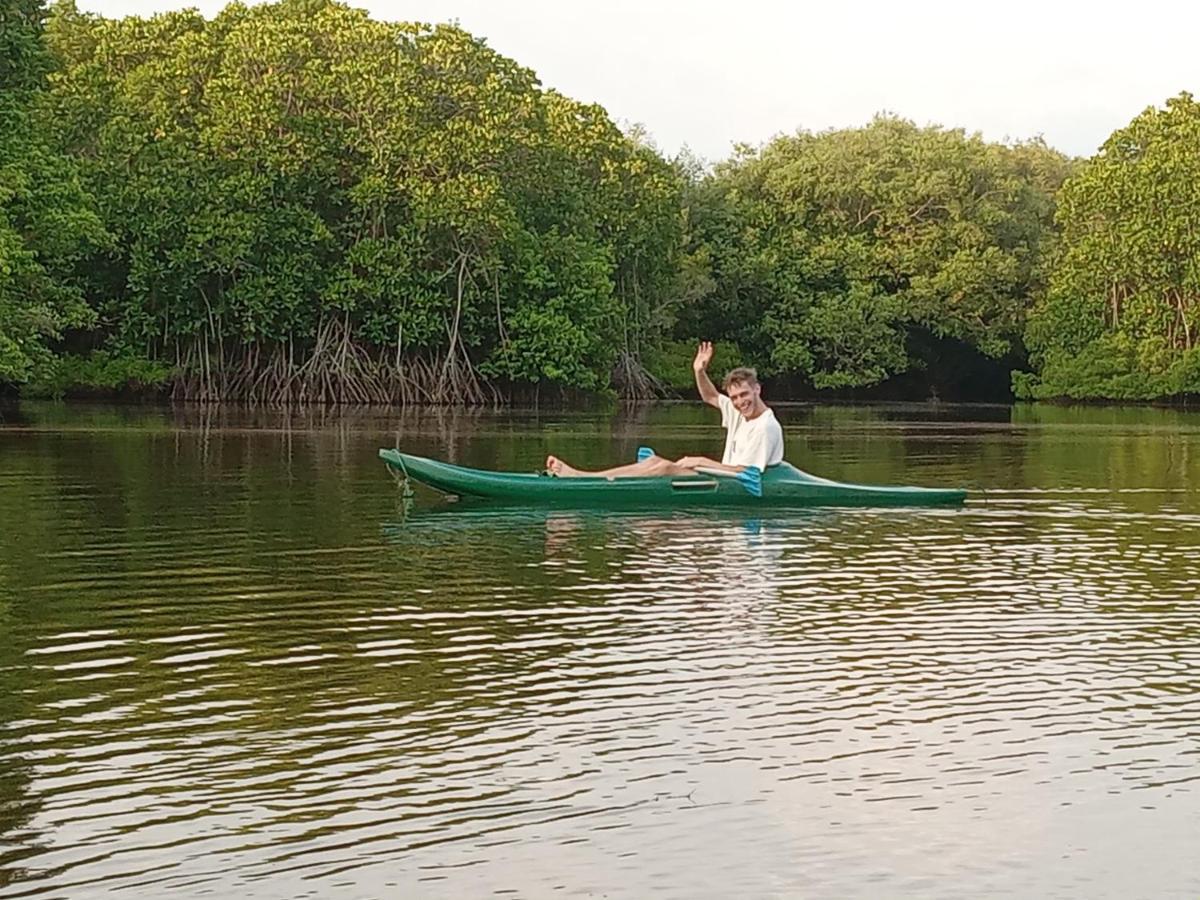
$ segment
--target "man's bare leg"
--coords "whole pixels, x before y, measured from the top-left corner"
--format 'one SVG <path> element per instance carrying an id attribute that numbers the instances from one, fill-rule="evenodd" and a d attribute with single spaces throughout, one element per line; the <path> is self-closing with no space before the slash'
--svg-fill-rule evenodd
<path id="1" fill-rule="evenodd" d="M 584 476 L 609 478 L 645 476 L 664 476 L 695 475 L 695 470 L 681 466 L 669 460 L 655 455 L 636 463 L 597 471 L 579 470 L 552 455 L 546 459 L 546 469 L 553 474 L 563 477 L 580 477 Z"/>

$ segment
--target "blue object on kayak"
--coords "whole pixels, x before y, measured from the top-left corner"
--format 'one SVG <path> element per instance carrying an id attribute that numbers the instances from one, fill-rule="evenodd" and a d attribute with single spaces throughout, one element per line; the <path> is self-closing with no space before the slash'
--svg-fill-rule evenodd
<path id="1" fill-rule="evenodd" d="M 737 479 L 752 496 L 758 497 L 762 497 L 763 493 L 762 482 L 762 472 L 757 466 L 747 466 L 737 473 Z"/>

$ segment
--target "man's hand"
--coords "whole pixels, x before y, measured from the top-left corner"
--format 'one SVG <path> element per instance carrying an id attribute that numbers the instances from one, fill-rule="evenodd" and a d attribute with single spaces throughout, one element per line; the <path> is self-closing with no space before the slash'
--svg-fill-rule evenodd
<path id="1" fill-rule="evenodd" d="M 713 469 L 728 472 L 735 475 L 743 467 L 729 466 L 707 457 L 701 456 L 686 456 L 674 461 L 679 466 L 692 469 L 702 468 Z"/>
<path id="2" fill-rule="evenodd" d="M 708 377 L 706 370 L 714 355 L 714 348 L 711 342 L 704 341 L 699 344 L 693 363 L 694 374 L 698 390 L 705 403 L 716 408 L 720 408 L 720 393 Z"/>

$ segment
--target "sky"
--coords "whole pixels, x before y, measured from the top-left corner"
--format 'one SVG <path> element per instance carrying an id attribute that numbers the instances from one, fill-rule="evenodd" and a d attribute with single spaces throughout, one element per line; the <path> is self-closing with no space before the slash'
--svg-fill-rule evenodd
<path id="1" fill-rule="evenodd" d="M 380 19 L 432 22 L 453 21 L 538 74 L 543 84 L 584 102 L 599 102 L 620 125 L 642 124 L 662 151 L 671 156 L 685 145 L 711 163 L 727 157 L 737 143 L 758 145 L 781 133 L 863 125 L 877 112 L 890 111 L 920 123 L 964 128 L 992 140 L 1020 140 L 1039 136 L 1069 155 L 1090 156 L 1109 135 L 1147 107 L 1186 90 L 1200 94 L 1200 59 L 1194 40 L 1200 32 L 1200 3 L 1162 0 L 1114 3 L 1109 0 L 1006 0 L 1002 3 L 963 0 L 835 0 L 784 2 L 761 0 L 371 0 L 353 3 Z M 211 16 L 225 4 L 216 0 L 78 0 L 79 8 L 113 17 L 194 6 Z"/>

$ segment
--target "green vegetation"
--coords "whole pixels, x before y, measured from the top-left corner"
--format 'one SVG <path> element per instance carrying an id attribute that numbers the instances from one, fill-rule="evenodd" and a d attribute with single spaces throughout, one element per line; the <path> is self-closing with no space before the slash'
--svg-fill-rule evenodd
<path id="1" fill-rule="evenodd" d="M 165 363 L 134 356 L 97 350 L 84 356 L 67 353 L 51 357 L 45 361 L 26 385 L 24 392 L 30 396 L 60 398 L 68 394 L 100 393 L 105 395 L 120 394 L 135 396 L 167 390 L 174 374 L 173 368 Z"/>
<path id="2" fill-rule="evenodd" d="M 210 21 L 193 11 L 112 20 L 81 13 L 67 0 L 47 14 L 39 0 L 0 0 L 0 382 L 40 394 L 150 390 L 201 401 L 481 404 L 548 390 L 641 397 L 690 388 L 689 349 L 698 337 L 719 341 L 728 364 L 751 363 L 790 390 L 815 391 L 971 383 L 1015 367 L 1013 390 L 1022 397 L 1148 399 L 1200 392 L 1198 337 L 1200 115 L 1188 94 L 1146 112 L 1114 135 L 1095 158 L 1078 165 L 1038 141 L 1001 145 L 964 132 L 882 115 L 864 127 L 782 137 L 707 169 L 686 156 L 668 161 L 638 132 L 623 134 L 603 110 L 542 88 L 534 74 L 457 27 L 381 22 L 329 0 L 290 0 L 250 8 L 235 2 Z"/>
<path id="3" fill-rule="evenodd" d="M 64 328 L 90 326 L 95 317 L 84 301 L 79 272 L 88 255 L 104 248 L 106 236 L 77 180 L 72 161 L 53 151 L 48 139 L 49 127 L 43 104 L 47 74 L 54 64 L 42 40 L 43 8 L 38 0 L 0 0 L 0 384 L 25 382 L 52 359 L 46 342 L 58 337 Z"/>
<path id="4" fill-rule="evenodd" d="M 1013 385 L 1019 396 L 1031 398 L 1067 397 L 1142 400 L 1182 394 L 1200 394 L 1200 181 L 1200 105 L 1186 93 L 1168 101 L 1165 109 L 1149 108 L 1125 128 L 1118 130 L 1064 187 L 1058 200 L 1063 252 L 1054 267 L 1049 289 L 1031 312 L 1027 340 L 1039 375 L 1016 375 Z"/>
<path id="5" fill-rule="evenodd" d="M 682 180 L 658 154 L 625 138 L 601 110 L 540 89 L 533 74 L 457 28 L 381 23 L 341 4 L 288 0 L 275 6 L 230 5 L 211 22 L 191 11 L 113 22 L 59 7 L 48 37 L 62 67 L 55 78 L 54 105 L 64 144 L 80 162 L 119 250 L 95 286 L 108 345 L 176 366 L 175 393 L 181 398 L 365 402 L 482 402 L 509 384 L 546 382 L 586 390 L 607 390 L 615 366 L 631 391 L 646 387 L 637 352 L 670 290 L 682 231 L 679 209 Z"/>
<path id="6" fill-rule="evenodd" d="M 1041 289 L 1044 253 L 1053 236 L 1053 194 L 1067 175 L 1068 161 L 1038 141 L 1008 148 L 956 130 L 921 128 L 901 119 L 882 116 L 864 128 L 778 138 L 762 149 L 722 164 L 700 188 L 693 216 L 695 251 L 712 261 L 711 289 L 686 312 L 692 330 L 750 348 L 763 371 L 803 375 L 819 388 L 872 386 L 919 363 L 910 346 L 915 332 L 964 342 L 986 357 L 1004 356 L 1019 342 L 1027 303 Z"/>

